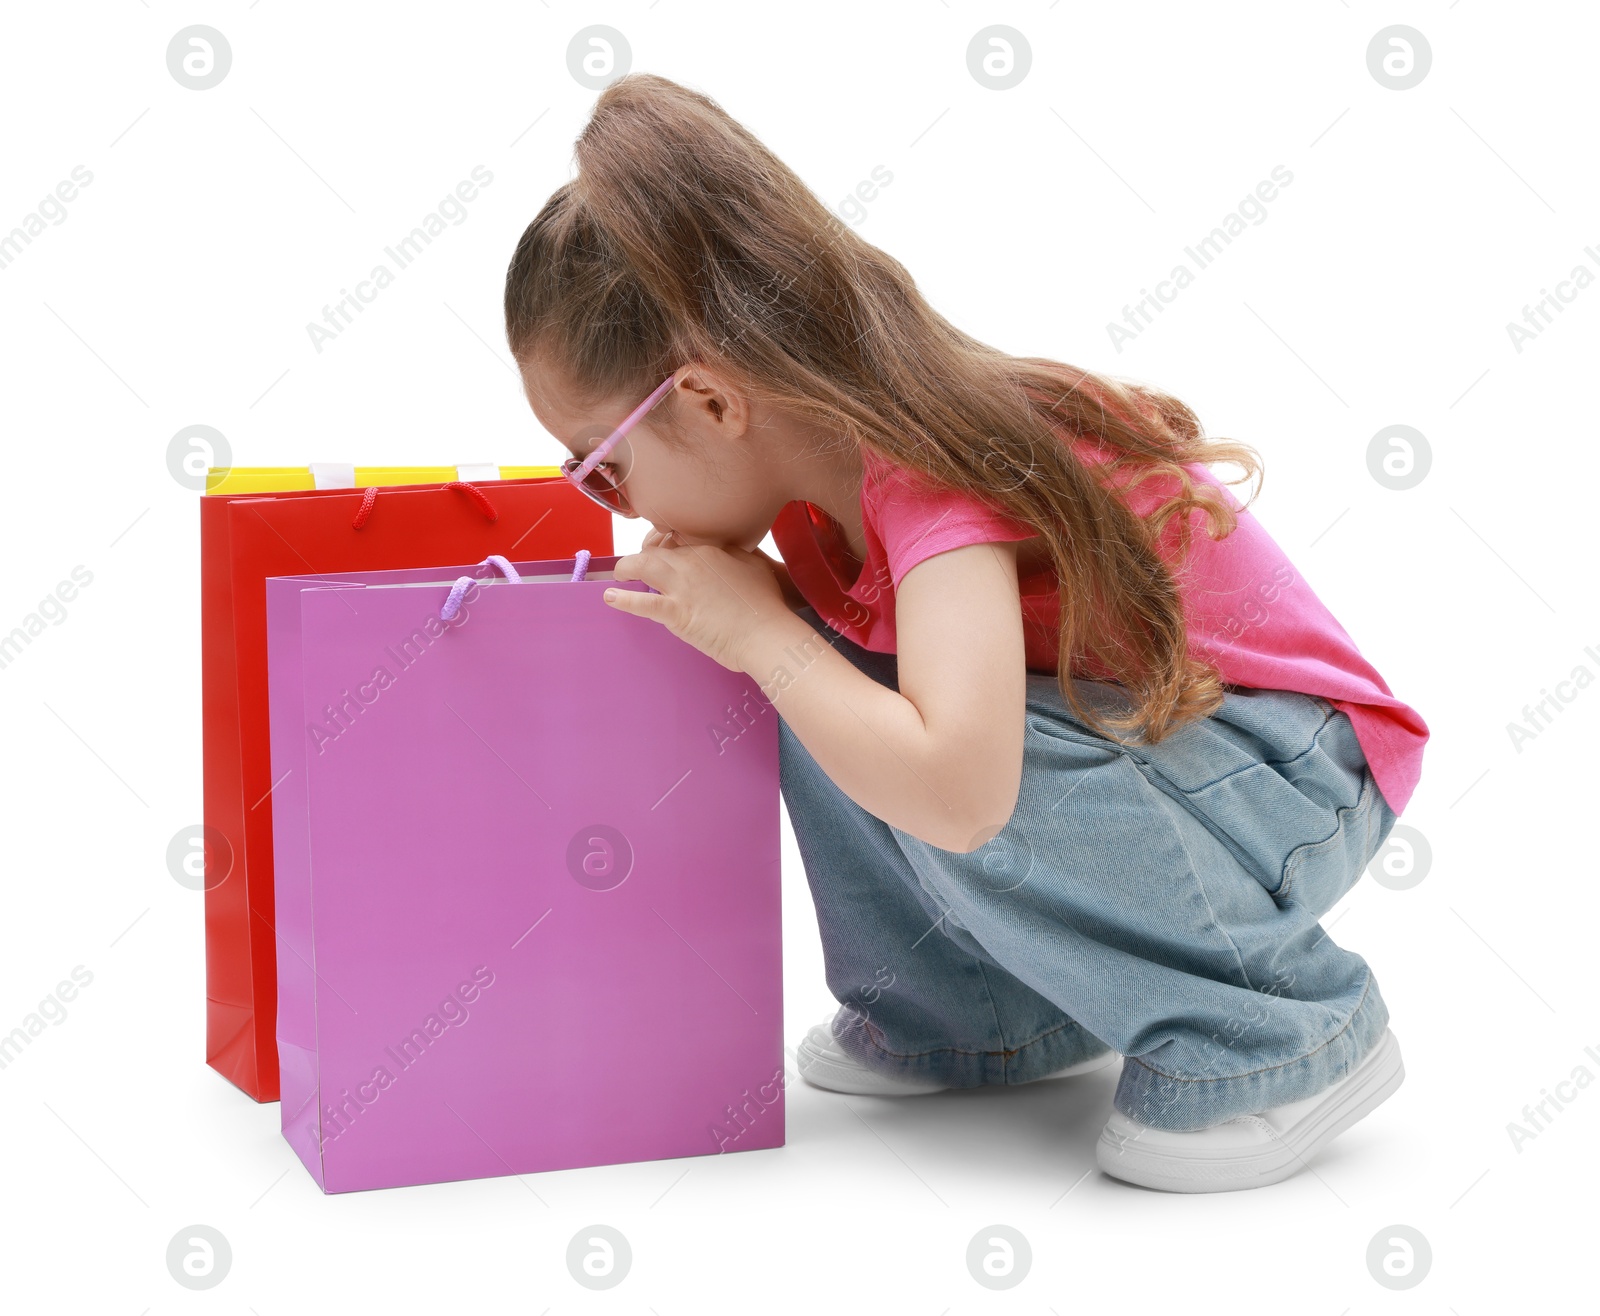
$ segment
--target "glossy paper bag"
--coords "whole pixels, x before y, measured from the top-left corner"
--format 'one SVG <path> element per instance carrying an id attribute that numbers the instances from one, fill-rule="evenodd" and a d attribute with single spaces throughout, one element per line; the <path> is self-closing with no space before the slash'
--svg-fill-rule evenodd
<path id="1" fill-rule="evenodd" d="M 593 558 L 588 579 L 572 581 L 573 560 L 516 563 L 522 581 L 476 582 L 451 614 L 451 579 L 485 567 L 268 581 L 280 999 L 278 1017 L 285 1137 L 326 1192 L 772 1147 L 784 1142 L 777 717 L 754 681 L 709 659 L 656 623 L 615 610 L 600 599 L 616 557 Z"/>

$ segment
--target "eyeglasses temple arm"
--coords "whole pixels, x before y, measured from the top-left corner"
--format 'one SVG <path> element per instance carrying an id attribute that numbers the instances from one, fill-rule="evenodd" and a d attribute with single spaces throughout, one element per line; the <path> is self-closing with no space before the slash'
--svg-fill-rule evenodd
<path id="1" fill-rule="evenodd" d="M 676 376 L 675 372 L 660 383 L 653 392 L 631 412 L 607 438 L 597 445 L 572 473 L 572 480 L 580 482 L 601 462 L 620 439 L 668 392 L 675 382 Z"/>

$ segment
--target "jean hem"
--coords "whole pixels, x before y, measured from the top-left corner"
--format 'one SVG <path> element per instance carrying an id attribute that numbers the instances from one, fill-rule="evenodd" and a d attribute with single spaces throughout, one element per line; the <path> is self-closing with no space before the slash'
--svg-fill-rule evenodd
<path id="1" fill-rule="evenodd" d="M 1350 1073 L 1375 1046 L 1388 1026 L 1389 1012 L 1369 969 L 1361 998 L 1337 1031 L 1298 1057 L 1235 1075 L 1186 1075 L 1165 1073 L 1138 1057 L 1127 1057 L 1112 1103 L 1120 1113 L 1148 1127 L 1170 1131 L 1193 1131 L 1314 1096 Z"/>
<path id="2" fill-rule="evenodd" d="M 970 1050 L 955 1046 L 941 1046 L 914 1053 L 896 1052 L 885 1044 L 881 1031 L 866 1018 L 834 1025 L 833 1034 L 840 1047 L 873 1072 L 892 1077 L 936 1081 L 952 1088 L 1023 1084 L 1108 1052 L 1111 1047 L 1070 1019 L 1010 1049 Z"/>

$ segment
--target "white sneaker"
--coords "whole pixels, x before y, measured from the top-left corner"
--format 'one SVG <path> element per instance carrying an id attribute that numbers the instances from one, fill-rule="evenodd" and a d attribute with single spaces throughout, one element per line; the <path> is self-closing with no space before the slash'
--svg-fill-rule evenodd
<path id="1" fill-rule="evenodd" d="M 1137 1185 L 1176 1192 L 1211 1192 L 1250 1188 L 1277 1182 L 1295 1173 L 1325 1144 L 1380 1105 L 1403 1082 L 1404 1070 L 1397 1041 L 1388 1029 L 1354 1071 L 1315 1096 L 1195 1131 L 1175 1132 L 1154 1129 L 1114 1111 L 1097 1144 L 1097 1161 L 1104 1173 Z"/>
<path id="2" fill-rule="evenodd" d="M 812 1086 L 835 1092 L 857 1095 L 892 1096 L 920 1095 L 945 1090 L 947 1086 L 937 1082 L 884 1075 L 869 1069 L 844 1051 L 832 1034 L 831 1021 L 811 1028 L 797 1049 L 797 1067 L 801 1078 Z M 1120 1059 L 1114 1051 L 1103 1054 L 1027 1082 L 1073 1076 L 1100 1070 Z"/>

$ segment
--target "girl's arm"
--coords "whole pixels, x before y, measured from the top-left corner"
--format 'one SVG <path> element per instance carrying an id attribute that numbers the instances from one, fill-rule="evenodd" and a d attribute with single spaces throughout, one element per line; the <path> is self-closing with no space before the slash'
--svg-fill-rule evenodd
<path id="1" fill-rule="evenodd" d="M 964 853 L 977 849 L 1005 824 L 1015 807 L 1021 780 L 1026 692 L 1025 651 L 1017 572 L 1017 542 L 978 543 L 936 554 L 910 569 L 895 595 L 899 692 L 862 673 L 799 616 L 786 617 L 752 637 L 745 654 L 745 668 L 815 760 L 848 797 L 881 820 L 940 849 Z"/>

